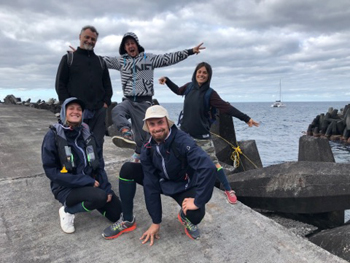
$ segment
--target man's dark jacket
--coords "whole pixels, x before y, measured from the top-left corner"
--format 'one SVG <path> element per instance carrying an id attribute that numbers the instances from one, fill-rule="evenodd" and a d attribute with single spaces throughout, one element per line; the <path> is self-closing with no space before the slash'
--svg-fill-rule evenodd
<path id="1" fill-rule="evenodd" d="M 161 223 L 162 213 L 160 194 L 171 196 L 188 190 L 195 187 L 196 193 L 194 203 L 197 207 L 203 207 L 211 198 L 216 177 L 216 168 L 207 153 L 197 146 L 193 139 L 189 135 L 182 131 L 177 129 L 174 124 L 170 130 L 170 134 L 164 142 L 157 144 L 151 137 L 149 141 L 141 150 L 141 164 L 143 169 L 144 177 L 143 185 L 147 209 L 152 219 L 153 223 L 157 224 Z M 186 171 L 185 176 L 182 172 L 183 162 L 183 156 L 186 161 Z M 176 146 L 176 153 L 173 151 Z M 179 154 L 179 157 L 175 156 Z"/>
<path id="2" fill-rule="evenodd" d="M 111 99 L 113 92 L 110 78 L 108 70 L 106 66 L 102 67 L 99 57 L 92 51 L 85 50 L 78 47 L 76 51 L 73 54 L 73 60 L 71 65 L 69 67 L 67 60 L 67 55 L 64 55 L 61 60 L 56 77 L 56 91 L 61 102 L 70 97 L 76 97 L 84 102 L 88 110 L 97 110 L 102 108 L 105 102 L 109 106 L 111 103 Z"/>

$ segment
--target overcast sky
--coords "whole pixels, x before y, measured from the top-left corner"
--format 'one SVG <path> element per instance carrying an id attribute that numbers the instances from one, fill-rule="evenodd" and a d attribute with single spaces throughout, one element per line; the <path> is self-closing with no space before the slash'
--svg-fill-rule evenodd
<path id="1" fill-rule="evenodd" d="M 1 0 L 0 9 L 0 44 L 0 101 L 10 94 L 23 99 L 31 98 L 33 102 L 39 99 L 57 98 L 54 87 L 57 68 L 60 60 L 70 45 L 78 46 L 80 29 L 87 24 L 95 26 L 100 34 L 94 51 L 101 55 L 118 56 L 119 45 L 123 34 L 129 31 L 135 32 L 146 52 L 158 54 L 191 48 L 203 41 L 206 48 L 201 54 L 191 56 L 184 61 L 172 66 L 155 70 L 155 97 L 161 102 L 182 102 L 181 97 L 176 96 L 165 86 L 159 86 L 157 79 L 162 76 L 167 76 L 180 86 L 191 80 L 195 66 L 204 60 L 213 66 L 213 75 L 211 85 L 223 99 L 232 102 L 272 102 L 278 98 L 280 78 L 282 83 L 282 100 L 287 101 L 349 101 L 350 91 L 350 0 L 203 0 L 199 1 L 183 0 L 172 1 L 158 0 L 97 1 L 33 0 Z M 120 101 L 122 96 L 119 71 L 110 70 L 114 93 L 113 101 Z"/>

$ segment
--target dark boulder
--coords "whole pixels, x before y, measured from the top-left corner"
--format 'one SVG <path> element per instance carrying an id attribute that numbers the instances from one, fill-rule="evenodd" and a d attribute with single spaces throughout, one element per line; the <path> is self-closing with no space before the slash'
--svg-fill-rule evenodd
<path id="1" fill-rule="evenodd" d="M 13 95 L 7 95 L 4 99 L 4 103 L 7 104 L 17 104 L 21 102 L 21 99 L 19 98 L 17 98 Z"/>

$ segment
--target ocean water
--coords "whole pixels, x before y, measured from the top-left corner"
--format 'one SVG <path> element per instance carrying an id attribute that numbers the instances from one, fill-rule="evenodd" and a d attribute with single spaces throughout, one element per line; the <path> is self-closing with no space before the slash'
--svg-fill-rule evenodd
<path id="1" fill-rule="evenodd" d="M 245 123 L 236 118 L 233 118 L 237 141 L 250 140 L 255 140 L 263 166 L 264 167 L 289 161 L 297 161 L 298 157 L 299 139 L 307 130 L 308 126 L 318 114 L 326 113 L 330 107 L 339 110 L 350 102 L 286 102 L 286 108 L 271 108 L 271 103 L 263 103 L 230 103 L 235 107 L 252 118 L 260 123 L 260 127 L 250 127 Z M 338 163 L 350 162 L 350 145 L 339 143 L 330 142 L 331 147 L 336 161 Z M 178 115 L 182 108 L 182 103 L 162 103 L 163 106 L 167 108 L 171 119 L 177 123 Z"/>

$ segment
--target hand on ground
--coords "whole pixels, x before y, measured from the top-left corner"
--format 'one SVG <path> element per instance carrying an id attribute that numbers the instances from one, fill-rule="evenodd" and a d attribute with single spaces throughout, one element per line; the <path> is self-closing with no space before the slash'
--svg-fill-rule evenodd
<path id="1" fill-rule="evenodd" d="M 149 239 L 150 241 L 150 246 L 152 246 L 154 242 L 154 238 L 158 239 L 160 238 L 159 233 L 160 228 L 160 224 L 155 224 L 153 223 L 145 233 L 144 231 L 144 233 L 140 239 L 140 240 L 144 240 L 142 242 L 142 244 L 144 244 L 148 242 Z"/>

